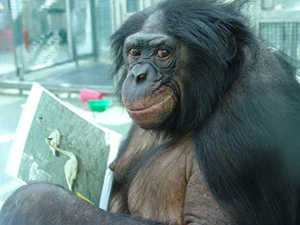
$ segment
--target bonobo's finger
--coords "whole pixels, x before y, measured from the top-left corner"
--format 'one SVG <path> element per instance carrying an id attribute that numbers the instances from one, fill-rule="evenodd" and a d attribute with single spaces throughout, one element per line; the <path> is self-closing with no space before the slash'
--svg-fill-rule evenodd
<path id="1" fill-rule="evenodd" d="M 50 225 L 54 224 L 57 225 L 61 224 L 65 225 L 82 224 L 95 224 L 95 219 L 101 214 L 102 210 L 77 197 L 72 193 L 57 185 L 45 183 L 38 183 L 24 186 L 19 189 L 10 196 L 4 204 L 0 213 L 0 225 Z"/>

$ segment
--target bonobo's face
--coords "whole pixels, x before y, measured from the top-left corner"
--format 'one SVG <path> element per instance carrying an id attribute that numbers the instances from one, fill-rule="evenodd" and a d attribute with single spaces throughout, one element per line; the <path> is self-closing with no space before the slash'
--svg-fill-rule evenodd
<path id="1" fill-rule="evenodd" d="M 177 102 L 174 85 L 176 61 L 176 43 L 175 39 L 159 31 L 160 29 L 158 21 L 159 15 L 156 13 L 148 19 L 141 31 L 130 36 L 126 39 L 124 47 L 124 56 L 126 64 L 127 76 L 122 88 L 122 96 L 123 102 L 131 118 L 141 127 L 147 129 L 152 129 L 159 128 L 170 116 L 175 108 Z"/>

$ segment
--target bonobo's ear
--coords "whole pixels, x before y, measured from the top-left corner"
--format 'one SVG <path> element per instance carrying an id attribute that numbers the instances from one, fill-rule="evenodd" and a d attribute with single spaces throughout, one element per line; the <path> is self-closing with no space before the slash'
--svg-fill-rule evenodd
<path id="1" fill-rule="evenodd" d="M 244 45 L 249 45 L 253 39 L 251 34 L 245 24 L 240 21 L 244 20 L 240 18 L 235 18 L 229 15 L 227 15 L 223 17 L 225 18 L 219 18 L 219 21 L 215 22 L 212 26 L 215 32 L 219 37 L 223 44 L 221 45 L 223 46 L 222 51 L 225 60 L 228 64 L 229 63 L 236 58 L 235 57 L 239 56 L 240 52 L 242 49 Z"/>
<path id="2" fill-rule="evenodd" d="M 227 22 L 223 21 L 220 20 L 214 23 L 213 22 L 212 28 L 217 35 L 219 36 L 219 40 L 222 44 L 222 48 L 220 49 L 221 53 L 225 60 L 223 61 L 228 62 L 229 62 L 234 59 L 237 54 L 237 42 L 233 32 L 232 31 L 232 25 L 229 23 L 225 23 Z"/>
<path id="3" fill-rule="evenodd" d="M 225 48 L 223 54 L 225 55 L 223 55 L 227 63 L 229 63 L 233 61 L 236 57 L 240 57 L 242 53 L 242 50 L 244 46 L 250 46 L 253 41 L 255 39 L 253 35 L 249 30 L 246 25 L 246 23 L 243 18 L 234 18 L 233 16 L 227 15 L 227 17 L 221 18 L 220 17 L 220 21 L 216 22 L 214 25 L 215 32 L 219 35 L 223 43 Z"/>
<path id="4" fill-rule="evenodd" d="M 237 43 L 235 37 L 232 35 L 228 37 L 226 41 L 227 42 L 227 46 L 225 56 L 227 62 L 229 62 L 234 59 L 237 54 Z"/>

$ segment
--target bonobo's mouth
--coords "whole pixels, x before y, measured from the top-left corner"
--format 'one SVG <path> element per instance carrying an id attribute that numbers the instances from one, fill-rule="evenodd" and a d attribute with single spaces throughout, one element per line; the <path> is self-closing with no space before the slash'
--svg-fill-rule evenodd
<path id="1" fill-rule="evenodd" d="M 151 106 L 147 108 L 141 108 L 133 109 L 127 108 L 127 111 L 131 114 L 139 114 L 143 115 L 147 114 L 151 114 L 161 110 L 171 101 L 173 100 L 173 98 L 172 96 L 168 96 L 160 102 Z"/>
<path id="2" fill-rule="evenodd" d="M 175 106 L 175 99 L 171 89 L 167 87 L 158 89 L 154 96 L 150 96 L 130 102 L 123 98 L 123 102 L 131 118 L 141 127 L 147 129 L 152 129 L 157 127 L 165 121 L 169 116 L 173 110 Z"/>

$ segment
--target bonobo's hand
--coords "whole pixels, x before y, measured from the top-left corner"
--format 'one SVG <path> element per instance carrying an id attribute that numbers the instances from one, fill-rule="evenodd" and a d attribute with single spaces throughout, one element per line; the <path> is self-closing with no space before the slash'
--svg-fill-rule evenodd
<path id="1" fill-rule="evenodd" d="M 61 224 L 65 225 L 84 224 L 101 224 L 98 219 L 102 218 L 103 219 L 108 213 L 100 209 L 77 197 L 72 193 L 57 185 L 42 183 L 38 183 L 36 184 L 26 185 L 17 190 L 4 204 L 0 213 L 0 225 L 50 225 L 54 224 L 57 225 Z"/>
<path id="2" fill-rule="evenodd" d="M 122 225 L 126 224 L 135 225 L 149 225 L 158 224 L 155 222 L 146 220 L 129 215 L 112 213 L 102 210 L 79 198 L 72 193 L 57 185 L 45 183 L 37 183 L 35 184 L 27 185 L 22 187 L 12 194 L 4 204 L 0 213 L 0 225 Z"/>

